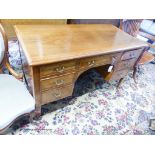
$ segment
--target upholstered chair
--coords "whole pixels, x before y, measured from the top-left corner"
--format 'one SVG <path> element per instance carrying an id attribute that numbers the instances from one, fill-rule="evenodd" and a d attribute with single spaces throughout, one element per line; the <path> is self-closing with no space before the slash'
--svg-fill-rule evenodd
<path id="1" fill-rule="evenodd" d="M 6 35 L 2 26 L 0 24 L 0 134 L 4 134 L 7 130 L 14 122 L 15 121 L 24 115 L 30 114 L 34 111 L 35 107 L 35 102 L 32 96 L 31 96 L 23 82 L 22 82 L 18 79 L 22 79 L 22 76 L 17 74 L 11 67 L 8 60 L 7 55 L 8 47 L 8 43 Z M 2 67 L 4 67 L 4 66 L 7 68 L 10 73 L 11 74 L 3 74 Z"/>
<path id="2" fill-rule="evenodd" d="M 147 20 L 136 19 L 130 20 L 122 20 L 121 18 L 120 23 L 120 29 L 121 29 L 132 36 L 144 41 L 148 42 L 149 46 L 154 49 L 155 49 L 155 45 L 150 44 L 154 42 L 155 42 L 155 36 L 154 38 L 153 34 L 148 34 L 150 33 L 146 31 L 148 31 L 153 32 L 154 30 L 152 25 L 152 27 L 148 25 L 152 22 L 148 20 L 149 21 L 148 23 L 146 22 Z M 136 83 L 137 83 L 136 76 L 137 70 L 139 70 L 139 66 L 140 66 L 153 61 L 155 58 L 155 56 L 151 53 L 150 52 L 149 48 L 146 50 L 145 50 L 143 54 L 139 60 L 139 61 L 136 68 L 135 69 L 133 73 L 133 78 L 135 82 Z M 145 29 L 145 33 L 144 30 L 142 33 L 142 29 Z M 149 43 L 149 40 L 151 40 L 151 43 Z M 151 29 L 151 30 L 149 29 L 150 27 Z"/>
<path id="3" fill-rule="evenodd" d="M 154 49 L 155 47 L 155 45 L 151 45 L 154 41 L 155 43 L 155 23 L 152 22 L 154 21 L 148 20 L 135 19 L 133 20 L 121 20 L 121 25 L 120 23 L 121 27 L 120 28 L 127 33 L 133 36 L 134 37 L 136 37 L 140 39 L 141 40 L 148 42 L 149 46 Z M 142 65 L 149 62 L 153 61 L 155 58 L 153 54 L 148 50 L 146 50 L 141 58 L 139 62 L 139 65 Z"/>

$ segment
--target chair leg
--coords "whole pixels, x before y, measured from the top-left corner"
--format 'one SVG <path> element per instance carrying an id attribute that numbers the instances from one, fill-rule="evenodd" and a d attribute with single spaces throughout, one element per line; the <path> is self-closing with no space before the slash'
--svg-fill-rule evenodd
<path id="1" fill-rule="evenodd" d="M 13 120 L 10 124 L 1 130 L 0 130 L 0 135 L 6 134 L 9 131 L 10 128 L 13 125 L 13 123 L 22 118 L 25 116 L 30 116 L 30 114 L 32 114 L 32 113 L 26 113 L 26 114 L 24 114 L 16 118 L 16 119 Z M 32 117 L 31 118 L 32 118 Z M 33 120 L 33 119 L 32 119 Z"/>
<path id="2" fill-rule="evenodd" d="M 2 73 L 2 69 L 0 65 L 0 73 Z"/>

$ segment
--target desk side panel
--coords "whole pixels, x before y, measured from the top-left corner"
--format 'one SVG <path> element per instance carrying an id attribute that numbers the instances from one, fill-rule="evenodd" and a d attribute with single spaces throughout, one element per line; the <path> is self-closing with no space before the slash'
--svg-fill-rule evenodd
<path id="1" fill-rule="evenodd" d="M 22 69 L 25 82 L 30 93 L 33 95 L 32 78 L 32 66 L 31 68 L 28 64 L 28 62 L 25 55 L 23 50 L 21 46 L 19 44 L 20 49 L 20 53 L 22 66 Z"/>

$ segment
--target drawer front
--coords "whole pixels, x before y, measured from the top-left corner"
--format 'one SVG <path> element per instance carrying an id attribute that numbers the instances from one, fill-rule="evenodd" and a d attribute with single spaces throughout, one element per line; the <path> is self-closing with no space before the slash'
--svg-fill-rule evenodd
<path id="1" fill-rule="evenodd" d="M 73 82 L 74 76 L 74 72 L 73 74 L 69 74 L 65 75 L 52 78 L 51 77 L 43 79 L 41 79 L 41 89 L 42 91 L 47 90 L 53 87 L 63 86 L 67 84 L 71 84 Z"/>
<path id="2" fill-rule="evenodd" d="M 80 66 L 78 67 L 83 68 L 88 68 L 95 67 L 101 65 L 110 64 L 114 61 L 112 60 L 116 61 L 120 58 L 120 54 L 116 54 L 114 55 L 110 55 L 98 56 L 89 58 L 81 59 L 80 62 Z"/>
<path id="3" fill-rule="evenodd" d="M 71 70 L 75 70 L 76 66 L 76 61 L 67 61 L 69 62 L 55 63 L 57 64 L 45 65 L 40 67 L 40 77 L 42 78 L 47 77 L 53 75 L 58 75 L 66 73 L 66 72 Z"/>
<path id="4" fill-rule="evenodd" d="M 128 51 L 124 53 L 123 54 L 121 58 L 121 60 L 126 60 L 136 58 L 138 58 L 142 52 L 142 49 L 140 49 L 136 50 Z"/>
<path id="5" fill-rule="evenodd" d="M 122 78 L 123 78 L 128 74 L 129 70 L 125 69 L 126 70 L 115 71 L 113 72 L 111 78 L 110 77 L 109 81 L 115 80 L 118 80 Z"/>
<path id="6" fill-rule="evenodd" d="M 137 60 L 138 59 L 132 59 L 128 60 L 124 61 L 126 60 L 122 61 L 120 61 L 120 62 L 116 64 L 114 69 L 115 71 L 125 69 L 132 69 Z"/>
<path id="7" fill-rule="evenodd" d="M 51 102 L 64 98 L 72 95 L 73 87 L 73 85 L 68 85 L 64 87 L 52 88 L 47 91 L 42 92 L 42 103 L 44 104 L 50 102 Z"/>

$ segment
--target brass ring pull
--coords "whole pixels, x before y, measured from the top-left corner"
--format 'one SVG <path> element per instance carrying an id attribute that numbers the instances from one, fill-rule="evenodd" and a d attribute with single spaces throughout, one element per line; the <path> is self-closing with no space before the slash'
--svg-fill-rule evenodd
<path id="1" fill-rule="evenodd" d="M 88 64 L 89 67 L 93 66 L 95 63 L 95 61 L 93 60 L 91 61 L 89 61 Z"/>
<path id="2" fill-rule="evenodd" d="M 58 86 L 63 84 L 64 82 L 64 80 L 60 79 L 56 81 L 56 85 L 58 85 Z"/>
<path id="3" fill-rule="evenodd" d="M 64 70 L 64 66 L 60 67 L 57 67 L 56 70 L 57 72 L 62 73 Z"/>

